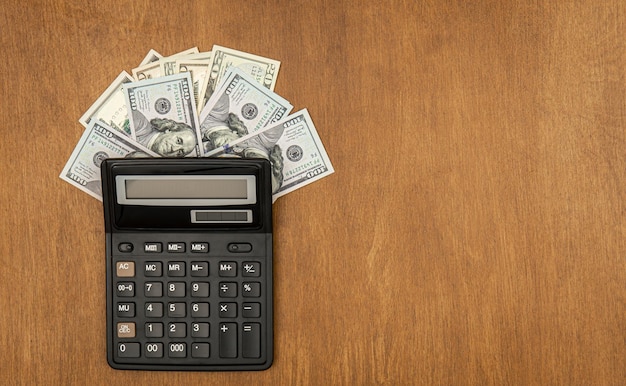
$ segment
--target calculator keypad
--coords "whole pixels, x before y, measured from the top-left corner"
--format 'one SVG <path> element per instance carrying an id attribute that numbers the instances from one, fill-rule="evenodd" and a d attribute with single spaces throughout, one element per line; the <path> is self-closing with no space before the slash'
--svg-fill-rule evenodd
<path id="1" fill-rule="evenodd" d="M 113 348 L 113 360 L 120 364 L 173 367 L 180 366 L 203 366 L 207 369 L 232 366 L 261 365 L 268 360 L 271 343 L 271 281 L 265 273 L 272 268 L 265 254 L 265 245 L 237 241 L 216 243 L 178 240 L 152 241 L 154 240 L 119 240 L 111 249 L 117 252 L 110 258 L 111 307 L 109 316 Z"/>

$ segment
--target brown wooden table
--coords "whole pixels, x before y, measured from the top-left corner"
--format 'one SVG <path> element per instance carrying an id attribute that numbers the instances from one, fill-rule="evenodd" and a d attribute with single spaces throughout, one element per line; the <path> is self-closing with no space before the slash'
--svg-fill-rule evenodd
<path id="1" fill-rule="evenodd" d="M 66 384 L 385 385 L 622 385 L 626 380 L 626 47 L 626 7 L 624 1 L 411 1 L 194 1 L 187 2 L 113 1 L 7 1 L 0 12 L 2 58 L 0 111 L 2 116 L 0 207 L 0 384 Z M 104 234 L 102 204 L 57 177 L 84 129 L 77 120 L 122 69 L 131 71 L 151 48 L 167 55 L 194 46 L 209 51 L 214 43 L 281 60 L 276 90 L 298 109 L 308 107 L 337 172 L 333 175 L 279 199 L 274 206 L 275 244 L 275 361 L 267 372 L 211 373 L 115 371 L 106 363 Z"/>

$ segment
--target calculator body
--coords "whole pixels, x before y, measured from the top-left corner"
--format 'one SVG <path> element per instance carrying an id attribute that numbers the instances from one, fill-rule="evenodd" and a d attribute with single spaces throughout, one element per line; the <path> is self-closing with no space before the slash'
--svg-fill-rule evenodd
<path id="1" fill-rule="evenodd" d="M 101 165 L 106 238 L 107 332 L 107 355 L 109 365 L 116 369 L 154 370 L 261 370 L 270 368 L 273 358 L 272 217 L 271 170 L 267 160 L 233 159 L 185 159 L 147 158 L 143 159 L 107 159 Z"/>

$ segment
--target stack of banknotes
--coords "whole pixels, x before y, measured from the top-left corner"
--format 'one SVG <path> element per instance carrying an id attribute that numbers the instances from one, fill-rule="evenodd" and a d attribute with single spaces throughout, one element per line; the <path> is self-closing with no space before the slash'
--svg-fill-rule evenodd
<path id="1" fill-rule="evenodd" d="M 124 70 L 120 74 L 79 120 L 85 130 L 59 177 L 101 201 L 100 165 L 104 158 L 156 157 L 211 157 L 264 158 L 270 161 L 272 168 L 272 188 L 274 201 L 281 196 L 331 174 L 334 170 L 307 109 L 292 113 L 292 104 L 273 91 L 280 66 L 279 61 L 215 45 L 210 52 L 200 52 L 196 47 L 165 58 L 152 49 L 131 75 Z"/>

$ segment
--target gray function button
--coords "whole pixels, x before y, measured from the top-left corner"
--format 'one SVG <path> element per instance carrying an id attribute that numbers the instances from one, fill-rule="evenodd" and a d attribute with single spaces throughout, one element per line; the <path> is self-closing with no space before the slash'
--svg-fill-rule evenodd
<path id="1" fill-rule="evenodd" d="M 261 355 L 261 338 L 260 323 L 243 323 L 242 340 L 242 356 L 245 358 L 259 358 Z"/>
<path id="2" fill-rule="evenodd" d="M 135 315 L 135 303 L 129 302 L 131 303 L 118 303 L 117 306 L 117 313 L 118 317 L 134 317 Z"/>
<path id="3" fill-rule="evenodd" d="M 158 253 L 162 252 L 162 243 L 158 242 L 146 242 L 144 245 L 144 252 L 147 253 Z"/>
<path id="4" fill-rule="evenodd" d="M 247 253 L 252 251 L 252 245 L 249 243 L 229 243 L 227 247 L 228 251 L 232 253 Z"/>
<path id="5" fill-rule="evenodd" d="M 233 277 L 237 276 L 237 266 L 236 262 L 220 262 L 219 265 L 219 276 L 222 277 Z"/>
<path id="6" fill-rule="evenodd" d="M 190 245 L 190 249 L 192 253 L 208 253 L 209 251 L 209 243 L 203 242 L 192 242 Z"/>
<path id="7" fill-rule="evenodd" d="M 185 243 L 181 242 L 169 242 L 167 245 L 167 252 L 172 253 L 184 253 L 185 251 Z"/>
<path id="8" fill-rule="evenodd" d="M 246 318 L 257 318 L 261 316 L 261 304 L 259 303 L 253 302 L 255 303 L 250 302 L 252 303 L 243 303 L 242 308 L 242 316 Z"/>
<path id="9" fill-rule="evenodd" d="M 117 287 L 117 295 L 120 297 L 133 297 L 135 294 L 135 283 L 133 282 L 118 282 Z"/>
<path id="10" fill-rule="evenodd" d="M 124 253 L 128 253 L 132 252 L 134 248 L 132 243 L 125 242 L 118 244 L 118 249 L 119 251 Z"/>
<path id="11" fill-rule="evenodd" d="M 144 275 L 148 277 L 158 277 L 162 276 L 162 263 L 160 262 L 145 262 L 144 267 Z"/>
<path id="12" fill-rule="evenodd" d="M 183 262 L 168 262 L 167 265 L 168 272 L 168 276 L 173 277 L 181 277 L 185 276 L 185 263 Z"/>
<path id="13" fill-rule="evenodd" d="M 244 262 L 242 266 L 242 276 L 251 277 L 256 277 L 260 276 L 260 263 L 256 262 Z"/>
<path id="14" fill-rule="evenodd" d="M 191 268 L 190 266 L 191 276 L 196 277 L 207 277 L 209 274 L 209 263 L 207 262 L 191 262 Z"/>

